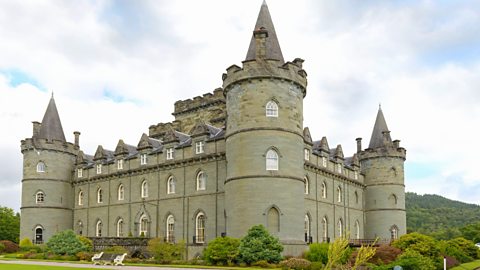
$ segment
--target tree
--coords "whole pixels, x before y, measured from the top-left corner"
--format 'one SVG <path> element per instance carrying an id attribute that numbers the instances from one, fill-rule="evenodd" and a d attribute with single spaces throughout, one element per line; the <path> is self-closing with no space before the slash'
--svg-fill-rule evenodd
<path id="1" fill-rule="evenodd" d="M 480 242 L 480 222 L 478 223 L 476 223 L 470 224 L 461 228 L 460 229 L 460 233 L 461 231 L 463 237 L 476 243 Z"/>
<path id="2" fill-rule="evenodd" d="M 209 243 L 203 255 L 205 260 L 210 263 L 215 265 L 219 264 L 226 265 L 230 265 L 234 263 L 239 255 L 240 240 L 235 238 L 227 237 L 218 237 Z"/>
<path id="3" fill-rule="evenodd" d="M 428 258 L 437 266 L 441 266 L 443 258 L 440 255 L 440 249 L 437 241 L 433 238 L 429 236 L 418 233 L 411 233 L 402 236 L 397 240 L 392 243 L 393 246 L 398 248 L 405 252 L 406 251 L 412 251 L 417 253 L 424 257 Z M 419 256 L 414 255 L 415 259 Z"/>
<path id="4" fill-rule="evenodd" d="M 20 215 L 14 213 L 13 209 L 6 207 L 0 207 L 0 240 L 9 240 L 13 242 L 18 243 L 19 242 L 20 222 Z"/>
<path id="5" fill-rule="evenodd" d="M 89 248 L 85 245 L 83 243 L 75 234 L 72 230 L 66 230 L 56 234 L 51 237 L 47 243 L 47 246 L 53 253 L 61 255 L 74 255 L 82 251 L 88 251 Z"/>
<path id="6" fill-rule="evenodd" d="M 240 251 L 240 260 L 248 264 L 251 264 L 258 261 L 264 260 L 270 263 L 278 263 L 281 259 L 281 252 L 283 251 L 283 247 L 280 243 L 278 239 L 270 234 L 263 225 L 256 225 L 250 228 L 245 237 L 241 239 L 239 251 Z"/>

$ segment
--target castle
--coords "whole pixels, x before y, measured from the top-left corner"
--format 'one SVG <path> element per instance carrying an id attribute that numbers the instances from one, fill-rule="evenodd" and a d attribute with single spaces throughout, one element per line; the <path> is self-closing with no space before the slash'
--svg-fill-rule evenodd
<path id="1" fill-rule="evenodd" d="M 74 143 L 67 142 L 52 95 L 42 122 L 33 122 L 33 136 L 21 141 L 21 150 L 24 159 L 22 184 L 21 239 L 28 237 L 38 244 L 46 241 L 57 232 L 71 228 L 78 234 L 94 238 L 119 237 L 160 237 L 169 242 L 183 240 L 187 243 L 189 257 L 199 254 L 209 241 L 219 236 L 243 237 L 252 225 L 262 224 L 284 244 L 286 254 L 298 255 L 309 242 L 322 242 L 348 235 L 352 239 L 394 239 L 406 232 L 404 169 L 406 150 L 399 146 L 399 140 L 392 141 L 382 110 L 379 109 L 368 148 L 362 149 L 361 139 L 357 138 L 357 152 L 351 157 L 345 157 L 341 145 L 331 149 L 325 137 L 318 141 L 313 140 L 308 128 L 303 126 L 303 101 L 307 92 L 307 73 L 302 67 L 303 60 L 298 58 L 285 63 L 266 2 L 261 7 L 246 57 L 241 66 L 231 65 L 222 76 L 223 86 L 207 94 L 175 103 L 173 122 L 149 126 L 149 134 L 143 134 L 135 146 L 119 140 L 115 150 L 108 150 L 99 145 L 93 156 L 83 152 L 79 144 L 80 132 L 74 132 Z"/>

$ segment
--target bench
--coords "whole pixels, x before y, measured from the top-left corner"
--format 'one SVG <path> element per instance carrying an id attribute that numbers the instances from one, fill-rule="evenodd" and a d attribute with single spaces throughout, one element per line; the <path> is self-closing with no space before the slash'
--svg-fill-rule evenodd
<path id="1" fill-rule="evenodd" d="M 102 253 L 96 254 L 92 257 L 92 261 L 94 265 L 124 265 L 123 261 L 128 253 L 119 254 L 115 254 L 100 252 Z"/>

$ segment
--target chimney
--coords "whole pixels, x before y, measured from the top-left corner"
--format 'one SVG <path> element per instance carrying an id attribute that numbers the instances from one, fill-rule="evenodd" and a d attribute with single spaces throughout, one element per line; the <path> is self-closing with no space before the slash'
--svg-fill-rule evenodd
<path id="1" fill-rule="evenodd" d="M 36 137 L 37 136 L 39 132 L 41 127 L 41 123 L 37 122 L 39 121 L 34 121 L 32 122 L 33 126 L 33 133 L 32 137 Z"/>
<path id="2" fill-rule="evenodd" d="M 390 131 L 386 130 L 388 131 L 384 131 L 382 132 L 383 138 L 383 142 L 384 146 L 387 146 L 391 144 L 390 133 Z"/>
<path id="3" fill-rule="evenodd" d="M 79 137 L 81 133 L 78 131 L 74 131 L 74 145 L 77 147 L 79 147 Z"/>
<path id="4" fill-rule="evenodd" d="M 357 153 L 360 153 L 362 150 L 362 138 L 356 138 L 357 146 Z"/>
<path id="5" fill-rule="evenodd" d="M 393 142 L 394 146 L 396 149 L 400 148 L 400 140 L 394 140 Z"/>
<path id="6" fill-rule="evenodd" d="M 265 59 L 266 57 L 266 39 L 268 36 L 268 32 L 264 27 L 260 27 L 262 28 L 258 29 L 253 32 L 256 44 L 255 43 L 256 47 L 255 58 L 258 59 Z"/>

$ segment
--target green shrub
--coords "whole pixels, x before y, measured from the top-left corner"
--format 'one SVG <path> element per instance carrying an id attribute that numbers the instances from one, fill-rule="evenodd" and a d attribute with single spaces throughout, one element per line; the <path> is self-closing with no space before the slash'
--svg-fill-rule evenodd
<path id="1" fill-rule="evenodd" d="M 154 238 L 150 240 L 149 239 L 147 249 L 153 256 L 157 262 L 162 263 L 169 263 L 175 260 L 180 260 L 184 257 L 185 245 L 183 241 L 179 243 L 168 243 L 159 238 Z"/>
<path id="2" fill-rule="evenodd" d="M 376 270 L 389 270 L 393 269 L 393 267 L 397 265 L 402 266 L 404 270 L 433 270 L 437 269 L 433 260 L 428 257 L 422 255 L 418 252 L 413 250 L 407 250 L 402 254 L 393 262 L 387 265 L 376 266 L 371 269 Z"/>
<path id="3" fill-rule="evenodd" d="M 324 268 L 324 264 L 321 262 L 311 262 L 310 269 L 311 270 L 323 270 Z"/>
<path id="4" fill-rule="evenodd" d="M 80 241 L 72 230 L 66 230 L 53 235 L 47 243 L 47 247 L 54 253 L 60 255 L 74 255 L 81 251 L 87 251 L 89 247 L 87 247 Z"/>
<path id="5" fill-rule="evenodd" d="M 222 265 L 231 265 L 235 263 L 238 257 L 239 253 L 240 240 L 234 238 L 228 237 L 218 237 L 209 243 L 207 247 L 204 252 L 203 256 L 206 261 L 211 264 L 218 265 L 219 263 Z"/>
<path id="6" fill-rule="evenodd" d="M 111 254 L 119 254 L 128 253 L 128 250 L 125 248 L 121 246 L 112 246 L 103 250 L 104 253 Z"/>
<path id="7" fill-rule="evenodd" d="M 461 237 L 457 237 L 459 238 L 452 239 L 448 241 L 442 241 L 440 244 L 440 248 L 443 254 L 451 256 L 455 258 L 462 263 L 470 262 L 478 258 L 478 249 L 473 242 Z"/>
<path id="8" fill-rule="evenodd" d="M 93 255 L 94 254 L 90 252 L 86 252 L 82 251 L 80 253 L 79 251 L 76 255 L 77 258 L 82 261 L 91 261 L 91 259 Z"/>
<path id="9" fill-rule="evenodd" d="M 86 251 L 89 252 L 93 251 L 93 244 L 92 240 L 91 240 L 88 238 L 84 236 L 80 235 L 77 236 L 77 237 L 80 242 L 82 242 L 82 243 L 86 248 L 85 252 Z"/>
<path id="10" fill-rule="evenodd" d="M 284 270 L 291 270 L 289 269 L 298 270 L 309 270 L 311 265 L 311 262 L 305 259 L 292 257 L 290 259 L 280 262 L 280 267 Z"/>
<path id="11" fill-rule="evenodd" d="M 252 263 L 252 266 L 256 267 L 265 268 L 274 268 L 274 265 L 270 264 L 265 260 L 260 260 L 262 261 L 259 261 Z"/>
<path id="12" fill-rule="evenodd" d="M 19 246 L 22 251 L 26 251 L 30 249 L 30 248 L 34 246 L 32 242 L 29 238 L 24 238 L 20 241 Z"/>
<path id="13" fill-rule="evenodd" d="M 320 262 L 324 264 L 326 264 L 328 260 L 328 254 L 329 244 L 327 243 L 313 243 L 309 245 L 309 249 L 308 250 L 305 254 L 305 258 L 310 261 L 313 262 Z"/>
<path id="14" fill-rule="evenodd" d="M 3 252 L 5 248 L 5 245 L 2 243 L 0 243 L 0 253 L 4 253 Z"/>
<path id="15" fill-rule="evenodd" d="M 408 249 L 416 251 L 422 255 L 430 258 L 433 260 L 440 257 L 440 251 L 436 240 L 429 236 L 418 233 L 411 233 L 402 236 L 397 240 L 392 243 L 392 246 L 396 247 L 404 251 Z"/>
<path id="16" fill-rule="evenodd" d="M 0 242 L 4 247 L 4 252 L 7 253 L 14 253 L 19 251 L 19 246 L 15 243 L 9 240 L 2 240 Z"/>
<path id="17" fill-rule="evenodd" d="M 253 263 L 261 260 L 265 260 L 270 263 L 278 263 L 281 259 L 281 252 L 283 251 L 283 247 L 277 238 L 269 234 L 263 225 L 256 225 L 249 229 L 246 236 L 241 239 L 239 250 L 240 252 L 240 260 L 241 260 L 249 265 Z"/>

